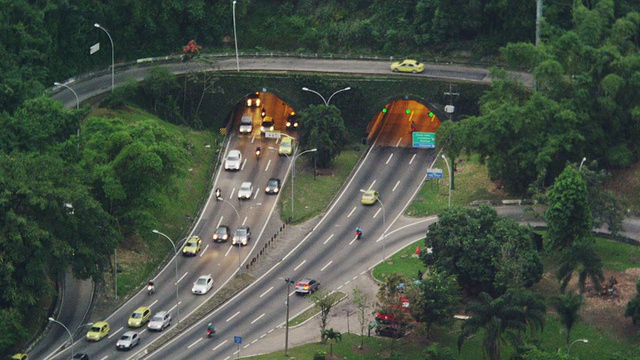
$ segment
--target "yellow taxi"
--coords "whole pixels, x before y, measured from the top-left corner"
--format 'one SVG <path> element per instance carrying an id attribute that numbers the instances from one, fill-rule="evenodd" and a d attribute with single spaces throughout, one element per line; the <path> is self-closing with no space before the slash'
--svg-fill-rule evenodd
<path id="1" fill-rule="evenodd" d="M 29 358 L 27 354 L 19 353 L 15 354 L 10 358 L 13 360 L 29 360 Z"/>
<path id="2" fill-rule="evenodd" d="M 86 339 L 89 341 L 98 341 L 109 334 L 110 330 L 110 325 L 104 321 L 100 321 L 93 324 L 89 330 L 86 335 Z"/>
<path id="3" fill-rule="evenodd" d="M 424 70 L 424 64 L 412 59 L 406 59 L 400 62 L 395 62 L 391 64 L 390 69 L 395 72 L 418 73 L 422 73 Z"/>
<path id="4" fill-rule="evenodd" d="M 293 138 L 286 136 L 281 141 L 279 148 L 279 155 L 291 155 L 293 150 Z"/>
<path id="5" fill-rule="evenodd" d="M 128 320 L 128 326 L 134 328 L 142 327 L 146 322 L 148 322 L 151 316 L 151 308 L 143 306 L 135 310 L 132 314 Z"/>
<path id="6" fill-rule="evenodd" d="M 364 205 L 373 205 L 378 200 L 379 194 L 376 190 L 371 190 L 371 189 L 364 192 L 361 199 L 361 203 Z"/>
<path id="7" fill-rule="evenodd" d="M 183 255 L 186 256 L 195 256 L 199 250 L 200 250 L 202 241 L 201 240 L 198 236 L 191 236 L 187 241 L 184 247 L 183 248 Z"/>

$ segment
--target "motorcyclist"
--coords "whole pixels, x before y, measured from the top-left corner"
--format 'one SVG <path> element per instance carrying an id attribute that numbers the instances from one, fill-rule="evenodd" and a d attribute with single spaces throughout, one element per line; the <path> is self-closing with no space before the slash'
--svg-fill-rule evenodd
<path id="1" fill-rule="evenodd" d="M 215 333 L 215 328 L 212 323 L 208 323 L 207 330 L 208 334 L 211 335 Z"/>
<path id="2" fill-rule="evenodd" d="M 153 294 L 155 292 L 155 288 L 154 283 L 153 281 L 149 281 L 148 286 L 147 285 L 148 292 L 149 294 Z"/>
<path id="3" fill-rule="evenodd" d="M 258 155 L 258 158 L 261 154 L 261 148 L 262 147 L 258 146 L 255 151 L 257 157 Z"/>
<path id="4" fill-rule="evenodd" d="M 356 233 L 357 239 L 360 239 L 363 233 L 363 232 L 362 228 L 358 227 L 356 229 Z"/>

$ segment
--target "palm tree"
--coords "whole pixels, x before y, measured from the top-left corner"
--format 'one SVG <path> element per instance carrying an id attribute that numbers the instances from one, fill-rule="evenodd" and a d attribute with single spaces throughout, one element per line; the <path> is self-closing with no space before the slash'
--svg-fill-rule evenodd
<path id="1" fill-rule="evenodd" d="M 583 303 L 583 297 L 581 294 L 577 294 L 572 291 L 568 291 L 566 294 L 555 296 L 551 299 L 553 307 L 556 309 L 560 318 L 560 322 L 564 325 L 567 331 L 566 342 L 568 345 L 570 341 L 570 335 L 572 328 L 579 319 L 580 318 L 579 311 Z"/>
<path id="2" fill-rule="evenodd" d="M 331 328 L 324 331 L 324 338 L 328 340 L 333 340 L 336 342 L 341 341 L 341 333 L 339 332 L 334 331 L 333 328 Z M 330 357 L 334 356 L 332 355 L 333 343 L 330 343 Z"/>
<path id="3" fill-rule="evenodd" d="M 582 294 L 585 288 L 586 279 L 590 278 L 594 284 L 595 289 L 599 291 L 601 282 L 604 281 L 604 275 L 602 269 L 602 262 L 595 250 L 592 241 L 586 240 L 574 242 L 571 247 L 563 251 L 559 268 L 557 272 L 557 277 L 561 284 L 561 291 L 564 292 L 571 278 L 574 271 L 578 272 L 578 279 L 579 293 Z"/>
<path id="4" fill-rule="evenodd" d="M 517 302 L 517 298 L 514 291 L 510 291 L 498 298 L 494 299 L 488 294 L 484 292 L 480 293 L 478 300 L 468 303 L 466 311 L 474 315 L 463 323 L 462 328 L 462 332 L 458 339 L 458 350 L 460 351 L 464 341 L 468 336 L 477 333 L 481 328 L 485 330 L 484 337 L 482 341 L 483 354 L 488 354 L 490 360 L 500 360 L 501 346 L 507 343 L 507 334 L 513 330 L 521 330 L 526 327 L 526 322 L 523 309 Z"/>
<path id="5" fill-rule="evenodd" d="M 446 347 L 442 348 L 436 343 L 426 349 L 426 360 L 455 360 L 455 356 L 453 352 L 450 348 Z"/>
<path id="6" fill-rule="evenodd" d="M 530 329 L 532 337 L 535 337 L 536 330 L 544 331 L 544 327 L 546 319 L 546 306 L 544 298 L 541 294 L 534 293 L 528 290 L 521 290 L 516 293 L 516 303 L 520 306 L 523 313 L 524 320 Z M 522 331 L 519 330 L 517 339 L 519 343 L 522 341 Z"/>
<path id="7" fill-rule="evenodd" d="M 632 323 L 635 325 L 640 318 L 640 279 L 638 279 L 636 283 L 636 294 L 627 304 L 625 311 L 625 317 L 632 317 Z"/>

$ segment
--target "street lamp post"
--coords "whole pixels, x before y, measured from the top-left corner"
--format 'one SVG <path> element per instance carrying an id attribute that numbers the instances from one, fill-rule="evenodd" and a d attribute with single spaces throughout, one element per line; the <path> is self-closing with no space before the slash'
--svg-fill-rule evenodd
<path id="1" fill-rule="evenodd" d="M 383 213 L 383 236 L 382 234 L 383 247 L 382 258 L 383 262 L 385 261 L 386 257 L 386 240 L 385 242 L 386 234 L 386 211 L 384 206 L 381 200 L 378 197 L 377 201 L 381 206 Z M 363 192 L 367 192 L 363 189 L 360 189 L 360 192 L 365 193 Z"/>
<path id="2" fill-rule="evenodd" d="M 583 158 L 579 166 L 579 172 L 581 172 L 581 169 L 584 163 L 587 159 L 588 158 L 584 157 Z"/>
<path id="3" fill-rule="evenodd" d="M 448 171 L 449 175 L 449 190 L 448 203 L 448 207 L 451 207 L 451 194 L 452 182 L 451 169 L 449 165 L 448 161 L 444 154 L 443 154 L 440 156 L 444 159 L 447 166 Z"/>
<path id="4" fill-rule="evenodd" d="M 298 154 L 294 154 L 292 158 L 289 159 L 292 161 L 292 166 L 291 187 L 291 219 L 293 222 L 294 214 L 294 189 L 295 167 L 295 161 L 302 155 L 312 152 L 316 152 L 318 148 L 314 148 L 302 152 Z"/>
<path id="5" fill-rule="evenodd" d="M 48 319 L 50 322 L 54 322 L 62 326 L 67 332 L 70 338 L 71 357 L 72 360 L 74 356 L 73 347 L 73 336 L 69 329 L 62 323 L 54 319 L 53 317 L 49 317 Z"/>
<path id="6" fill-rule="evenodd" d="M 57 86 L 64 87 L 71 91 L 74 95 L 76 99 L 76 110 L 80 109 L 79 108 L 79 98 L 76 92 L 70 87 L 65 83 L 54 82 L 54 85 Z"/>
<path id="7" fill-rule="evenodd" d="M 350 86 L 339 90 L 335 92 L 326 100 L 325 99 L 319 92 L 313 90 L 306 87 L 303 87 L 302 90 L 304 91 L 311 92 L 319 96 L 323 101 L 325 105 L 325 106 L 329 106 L 329 104 L 333 96 L 341 92 L 351 90 Z"/>
<path id="8" fill-rule="evenodd" d="M 285 357 L 288 356 L 288 341 L 289 319 L 289 297 L 290 285 L 294 283 L 294 281 L 289 278 L 284 279 L 287 284 L 286 300 L 285 305 L 286 303 L 286 312 L 285 333 Z"/>
<path id="9" fill-rule="evenodd" d="M 236 55 L 237 71 L 239 71 L 239 66 L 238 47 L 237 41 L 236 24 L 235 9 L 236 5 L 236 1 L 234 0 L 233 3 L 233 19 L 234 35 L 235 49 Z"/>
<path id="10" fill-rule="evenodd" d="M 174 250 L 174 256 L 175 274 L 175 278 L 176 298 L 176 310 L 178 322 L 178 324 L 180 323 L 179 302 L 178 281 L 178 277 L 177 256 L 177 252 L 175 244 L 167 235 L 154 229 L 155 230 L 152 230 L 153 233 L 158 234 L 164 237 L 168 240 L 169 240 Z"/>
<path id="11" fill-rule="evenodd" d="M 96 24 L 95 22 L 94 27 L 98 28 L 104 31 L 107 35 L 109 39 L 111 44 L 112 60 L 111 73 L 112 77 L 111 86 L 111 90 L 113 93 L 114 89 L 114 81 L 115 83 L 114 76 L 115 72 L 114 71 L 114 46 L 112 38 L 109 33 L 105 28 L 101 26 L 97 23 Z"/>
<path id="12" fill-rule="evenodd" d="M 216 198 L 218 201 L 222 201 L 229 205 L 235 212 L 237 216 L 238 222 L 240 218 L 240 217 L 239 213 L 233 204 L 232 204 L 228 201 L 217 195 Z M 241 255 L 240 250 L 241 244 L 238 244 L 238 263 L 239 265 L 238 274 L 241 274 L 242 270 L 241 269 Z"/>
<path id="13" fill-rule="evenodd" d="M 571 347 L 577 342 L 588 343 L 588 339 L 578 339 L 574 341 L 573 341 L 568 348 L 567 355 L 571 354 L 570 353 Z"/>

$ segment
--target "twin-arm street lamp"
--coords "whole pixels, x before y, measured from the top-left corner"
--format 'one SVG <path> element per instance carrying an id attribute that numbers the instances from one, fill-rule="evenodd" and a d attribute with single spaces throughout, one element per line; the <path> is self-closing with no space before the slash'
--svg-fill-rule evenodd
<path id="1" fill-rule="evenodd" d="M 111 44 L 112 60 L 111 73 L 112 77 L 111 86 L 111 90 L 113 93 L 114 89 L 114 82 L 115 84 L 114 76 L 115 72 L 114 71 L 114 46 L 112 38 L 109 33 L 105 28 L 101 26 L 97 23 L 96 24 L 95 22 L 94 27 L 98 28 L 104 31 L 107 35 L 109 39 Z"/>
<path id="2" fill-rule="evenodd" d="M 329 104 L 333 96 L 341 92 L 351 90 L 350 86 L 339 90 L 335 92 L 326 100 L 325 99 L 319 92 L 313 90 L 306 87 L 303 87 L 302 90 L 305 91 L 313 93 L 319 96 L 323 101 L 325 105 L 325 106 L 329 106 Z"/>
<path id="3" fill-rule="evenodd" d="M 154 229 L 155 230 L 152 230 L 153 233 L 158 234 L 164 237 L 168 240 L 169 240 L 174 250 L 175 277 L 176 297 L 176 309 L 178 325 L 180 322 L 179 303 L 178 282 L 178 278 L 177 257 L 177 252 L 175 244 L 167 235 Z"/>
<path id="4" fill-rule="evenodd" d="M 221 195 L 220 189 L 216 189 L 216 198 L 218 201 L 222 201 L 229 205 L 235 212 L 237 216 L 238 222 L 240 221 L 240 216 L 238 211 L 235 206 L 228 201 L 222 198 Z M 242 245 L 239 242 L 238 247 L 238 262 L 239 266 L 238 273 L 240 275 L 242 271 L 241 268 L 241 256 L 240 249 Z"/>

